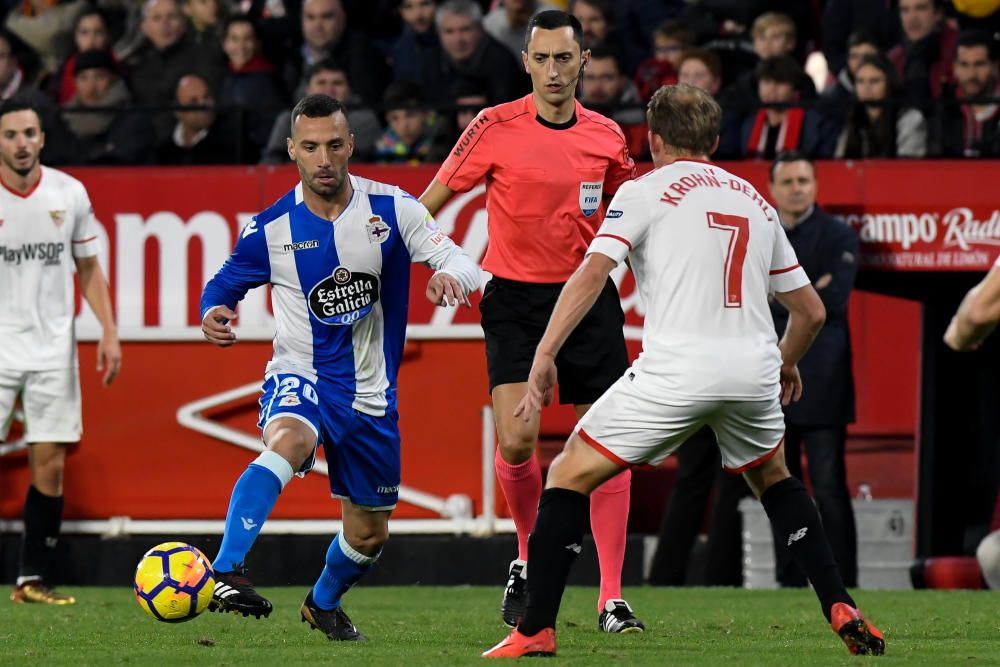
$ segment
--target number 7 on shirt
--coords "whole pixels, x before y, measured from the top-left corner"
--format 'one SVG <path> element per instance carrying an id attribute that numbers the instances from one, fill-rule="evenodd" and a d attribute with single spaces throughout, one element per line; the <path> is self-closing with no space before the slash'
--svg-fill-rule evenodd
<path id="1" fill-rule="evenodd" d="M 725 291 L 724 308 L 741 308 L 742 302 L 742 279 L 744 262 L 746 255 L 749 236 L 749 220 L 745 217 L 714 212 L 706 213 L 709 228 L 725 231 L 730 235 L 724 269 L 724 287 Z"/>

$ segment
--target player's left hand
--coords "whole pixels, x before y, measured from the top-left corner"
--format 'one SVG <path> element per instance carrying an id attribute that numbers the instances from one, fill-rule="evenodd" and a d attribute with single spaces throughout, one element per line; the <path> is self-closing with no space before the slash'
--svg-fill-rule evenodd
<path id="1" fill-rule="evenodd" d="M 97 349 L 97 363 L 96 368 L 98 372 L 104 372 L 102 383 L 105 386 L 109 386 L 114 380 L 120 372 L 122 360 L 122 354 L 120 344 L 116 334 L 104 332 Z"/>
<path id="2" fill-rule="evenodd" d="M 426 292 L 427 299 L 437 306 L 454 306 L 460 303 L 471 308 L 471 303 L 467 297 L 462 286 L 456 278 L 444 272 L 437 272 L 430 280 L 427 285 Z"/>
<path id="3" fill-rule="evenodd" d="M 552 403 L 555 385 L 557 381 L 557 372 L 554 356 L 546 354 L 536 354 L 528 379 L 528 391 L 519 403 L 514 412 L 514 417 L 519 417 L 526 422 L 531 421 L 545 407 Z"/>
<path id="4" fill-rule="evenodd" d="M 781 403 L 785 407 L 792 402 L 797 401 L 801 398 L 803 386 L 800 374 L 796 365 L 791 365 L 783 364 L 780 369 Z"/>

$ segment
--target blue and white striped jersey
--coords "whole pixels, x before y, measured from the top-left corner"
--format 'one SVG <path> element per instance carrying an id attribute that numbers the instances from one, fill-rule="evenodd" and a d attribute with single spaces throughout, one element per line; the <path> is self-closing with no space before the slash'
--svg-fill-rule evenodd
<path id="1" fill-rule="evenodd" d="M 234 308 L 250 289 L 270 282 L 276 326 L 273 355 L 265 373 L 295 373 L 329 386 L 335 395 L 322 398 L 350 404 L 359 411 L 380 417 L 396 407 L 396 380 L 405 338 L 411 262 L 421 262 L 455 277 L 469 294 L 480 286 L 480 271 L 475 262 L 439 230 L 424 205 L 397 187 L 350 175 L 354 193 L 346 209 L 333 223 L 313 214 L 304 203 L 301 182 L 244 228 L 230 257 L 203 289 L 201 315 L 218 304 Z"/>

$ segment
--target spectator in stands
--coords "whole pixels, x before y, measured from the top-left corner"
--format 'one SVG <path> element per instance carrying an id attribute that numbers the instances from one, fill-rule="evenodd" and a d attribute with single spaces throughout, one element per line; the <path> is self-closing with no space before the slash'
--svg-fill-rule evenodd
<path id="1" fill-rule="evenodd" d="M 417 164 L 427 161 L 433 143 L 436 115 L 427 108 L 419 87 L 416 83 L 408 81 L 395 81 L 387 87 L 383 100 L 383 105 L 388 128 L 376 142 L 375 149 L 375 160 L 379 162 Z"/>
<path id="2" fill-rule="evenodd" d="M 433 162 L 442 162 L 448 157 L 459 138 L 466 130 L 479 112 L 488 105 L 487 89 L 480 80 L 461 78 L 454 83 L 450 92 L 450 107 L 445 115 L 439 119 L 429 160 Z"/>
<path id="3" fill-rule="evenodd" d="M 890 50 L 888 55 L 901 85 L 901 92 L 909 103 L 926 109 L 932 99 L 939 98 L 945 85 L 951 82 L 953 74 L 953 61 L 959 32 L 945 20 L 941 0 L 899 0 L 899 12 L 904 37 L 901 43 Z"/>
<path id="4" fill-rule="evenodd" d="M 373 110 L 363 105 L 359 97 L 353 93 L 346 68 L 343 64 L 331 59 L 325 59 L 314 64 L 307 70 L 305 95 L 324 94 L 334 98 L 346 105 L 348 110 L 350 128 L 354 139 L 354 152 L 351 159 L 355 162 L 369 161 L 372 157 L 375 142 L 382 132 L 381 124 Z M 274 122 L 269 139 L 262 155 L 261 164 L 284 164 L 292 161 L 288 154 L 287 141 L 291 133 L 291 109 L 277 116 Z"/>
<path id="5" fill-rule="evenodd" d="M 227 21 L 223 31 L 223 48 L 228 60 L 228 73 L 223 80 L 219 95 L 219 104 L 224 107 L 240 107 L 246 111 L 234 111 L 242 114 L 241 128 L 248 134 L 251 141 L 261 150 L 266 146 L 275 117 L 285 105 L 286 101 L 275 66 L 264 58 L 260 51 L 260 44 L 254 23 L 245 16 L 236 16 Z"/>
<path id="6" fill-rule="evenodd" d="M 651 2 L 647 0 L 615 0 L 615 31 L 617 35 L 617 45 L 625 72 L 635 73 L 641 63 L 654 54 L 654 31 L 669 19 L 678 17 L 687 3 L 670 0 L 666 2 Z M 691 46 L 695 44 L 695 33 L 684 23 L 691 35 Z"/>
<path id="7" fill-rule="evenodd" d="M 864 56 L 878 56 L 881 52 L 880 45 L 874 32 L 865 28 L 860 28 L 851 33 L 847 43 L 847 56 L 845 65 L 837 74 L 834 84 L 822 93 L 821 99 L 822 107 L 826 113 L 833 117 L 845 118 L 854 98 L 854 78 Z"/>
<path id="8" fill-rule="evenodd" d="M 70 55 L 72 47 L 71 33 L 77 17 L 86 7 L 86 0 L 72 0 L 60 3 L 44 0 L 34 2 L 12 3 L 4 3 L 11 8 L 5 23 L 6 29 L 29 46 L 40 59 L 43 70 L 50 74 L 57 73 L 60 64 Z"/>
<path id="9" fill-rule="evenodd" d="M 834 156 L 838 158 L 862 159 L 867 158 L 922 157 L 926 154 L 927 138 L 927 125 L 923 114 L 916 108 L 904 106 L 897 103 L 899 87 L 891 64 L 883 56 L 864 56 L 855 74 L 855 96 L 843 129 L 837 141 Z"/>
<path id="10" fill-rule="evenodd" d="M 483 26 L 486 32 L 509 49 L 516 59 L 520 59 L 524 44 L 525 30 L 529 19 L 537 12 L 558 9 L 555 5 L 537 0 L 504 0 L 500 4 L 486 15 L 483 20 Z"/>
<path id="11" fill-rule="evenodd" d="M 714 97 L 718 94 L 722 84 L 721 73 L 721 63 L 717 55 L 711 50 L 700 48 L 686 50 L 682 55 L 678 64 L 678 83 L 691 85 L 708 93 Z"/>
<path id="12" fill-rule="evenodd" d="M 858 267 L 858 238 L 852 228 L 839 219 L 828 215 L 816 204 L 817 184 L 815 167 L 806 154 L 795 152 L 780 155 L 770 168 L 770 193 L 789 241 L 795 251 L 798 262 L 812 282 L 826 309 L 827 321 L 798 365 L 804 389 L 800 400 L 785 406 L 785 461 L 790 473 L 802 480 L 801 449 L 804 445 L 813 495 L 821 516 L 823 526 L 846 587 L 857 586 L 857 557 L 855 521 L 847 485 L 845 458 L 846 425 L 855 419 L 855 397 L 847 310 Z M 787 534 L 775 534 L 776 580 L 783 586 L 806 586 L 806 578 L 793 561 L 787 545 Z M 778 337 L 782 336 L 788 323 L 788 311 L 775 300 L 770 305 Z"/>
<path id="13" fill-rule="evenodd" d="M 146 112 L 129 112 L 130 93 L 117 71 L 113 57 L 109 50 L 87 50 L 74 56 L 74 95 L 63 108 L 71 113 L 62 114 L 67 127 L 74 137 L 73 162 L 80 164 L 130 165 L 149 163 L 154 146 L 151 127 Z M 113 111 L 89 112 L 85 110 L 96 107 L 113 108 Z"/>
<path id="14" fill-rule="evenodd" d="M 168 106 L 172 104 L 178 80 L 187 73 L 197 71 L 211 85 L 218 85 L 222 77 L 222 71 L 217 69 L 215 63 L 205 63 L 199 51 L 186 35 L 183 18 L 176 0 L 146 0 L 143 5 L 141 29 L 144 39 L 136 51 L 125 60 L 126 77 L 135 104 L 142 106 Z M 158 141 L 166 139 L 174 123 L 169 112 L 163 112 L 155 115 L 153 121 Z"/>
<path id="15" fill-rule="evenodd" d="M 441 64 L 441 47 L 434 21 L 437 0 L 400 0 L 398 10 L 404 25 L 402 33 L 391 49 L 391 60 L 394 80 L 408 80 L 421 82 L 425 80 L 427 70 Z"/>
<path id="16" fill-rule="evenodd" d="M 580 102 L 586 107 L 612 119 L 620 126 L 625 136 L 630 154 L 637 160 L 648 156 L 647 132 L 645 108 L 635 86 L 623 72 L 617 54 L 606 47 L 599 45 L 592 48 L 590 60 L 581 76 L 580 91 Z"/>
<path id="17" fill-rule="evenodd" d="M 758 80 L 755 67 L 763 60 L 780 56 L 792 56 L 796 47 L 796 31 L 795 24 L 789 16 L 778 12 L 767 12 L 756 18 L 750 31 L 753 37 L 753 51 L 757 58 L 757 63 L 741 71 L 724 72 L 733 83 L 724 90 L 719 100 L 720 105 L 725 109 L 738 114 L 750 113 L 758 105 Z M 812 99 L 816 96 L 815 86 L 810 77 L 801 68 L 795 86 L 802 99 Z"/>
<path id="18" fill-rule="evenodd" d="M 204 57 L 215 58 L 222 52 L 221 33 L 221 22 L 219 0 L 183 0 L 182 11 L 187 20 L 186 32 L 190 40 L 202 53 Z"/>
<path id="19" fill-rule="evenodd" d="M 933 156 L 962 157 L 1000 157 L 1000 105 L 995 98 L 1000 98 L 997 45 L 991 34 L 981 31 L 971 31 L 960 34 L 954 65 L 955 84 L 946 88 L 932 119 L 928 144 L 928 153 Z M 966 100 L 993 98 L 979 103 L 967 103 Z"/>
<path id="20" fill-rule="evenodd" d="M 75 50 L 63 64 L 57 74 L 53 78 L 53 82 L 57 87 L 55 91 L 56 99 L 59 105 L 64 105 L 76 94 L 74 73 L 75 61 L 79 53 L 86 51 L 102 51 L 110 49 L 110 34 L 106 17 L 103 11 L 93 6 L 86 6 L 77 17 L 73 32 L 73 38 Z"/>
<path id="21" fill-rule="evenodd" d="M 288 88 L 295 91 L 295 97 L 300 97 L 306 85 L 304 73 L 309 66 L 322 59 L 331 57 L 341 62 L 347 67 L 354 90 L 368 106 L 377 104 L 390 77 L 389 68 L 382 54 L 362 32 L 351 28 L 341 0 L 304 0 L 302 7 L 302 34 L 304 42 L 301 47 L 301 60 L 287 72 L 286 84 Z"/>
<path id="22" fill-rule="evenodd" d="M 254 146 L 237 132 L 229 117 L 217 114 L 215 110 L 215 100 L 207 81 L 198 74 L 188 74 L 179 79 L 176 88 L 176 105 L 180 107 L 206 107 L 198 110 L 179 110 L 175 112 L 176 124 L 169 138 L 159 146 L 157 163 L 168 165 L 200 165 L 248 162 L 256 162 L 257 157 Z"/>
<path id="23" fill-rule="evenodd" d="M 571 0 L 570 5 L 570 13 L 580 21 L 583 29 L 583 48 L 592 48 L 597 45 L 613 45 L 617 43 L 614 31 L 615 16 L 614 6 L 610 0 Z"/>
<path id="24" fill-rule="evenodd" d="M 447 97 L 451 86 L 456 79 L 462 77 L 479 79 L 487 86 L 491 105 L 512 100 L 526 93 L 529 88 L 529 80 L 522 66 L 503 45 L 484 32 L 482 25 L 482 12 L 479 5 L 469 0 L 449 0 L 439 6 L 435 16 L 436 27 L 442 47 L 441 61 L 438 66 L 426 72 L 423 80 L 415 82 L 422 85 L 425 99 L 435 104 Z"/>
<path id="25" fill-rule="evenodd" d="M 654 43 L 653 56 L 643 61 L 636 70 L 633 79 L 642 100 L 648 101 L 654 92 L 662 86 L 675 84 L 678 80 L 678 69 L 683 53 L 694 45 L 694 34 L 684 22 L 669 19 L 654 30 L 653 39 Z"/>
<path id="26" fill-rule="evenodd" d="M 870 0 L 825 0 L 822 19 L 822 52 L 826 59 L 829 72 L 835 74 L 840 72 L 845 66 L 849 67 L 848 54 L 851 36 L 856 32 L 862 30 L 874 37 L 874 43 L 880 48 L 897 43 L 900 39 L 897 9 L 894 2 L 874 2 Z"/>
<path id="27" fill-rule="evenodd" d="M 769 106 L 760 109 L 743 121 L 740 133 L 740 148 L 743 157 L 759 159 L 772 159 L 781 152 L 798 149 L 813 157 L 827 157 L 831 155 L 835 138 L 827 130 L 827 123 L 819 112 L 810 108 Z M 796 87 L 802 83 L 804 72 L 791 55 L 780 55 L 762 60 L 758 65 L 755 72 L 758 83 L 758 97 L 761 103 L 767 105 L 793 105 L 801 100 L 801 91 Z M 720 137 L 720 151 L 724 141 Z"/>

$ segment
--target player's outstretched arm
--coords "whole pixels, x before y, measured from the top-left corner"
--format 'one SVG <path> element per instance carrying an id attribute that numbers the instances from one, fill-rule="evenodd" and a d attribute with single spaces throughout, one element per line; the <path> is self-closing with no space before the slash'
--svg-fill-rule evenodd
<path id="1" fill-rule="evenodd" d="M 990 335 L 1000 321 L 1000 266 L 994 266 L 983 280 L 968 292 L 950 323 L 944 337 L 944 342 L 952 349 L 958 351 L 968 351 L 977 349 L 986 337 Z"/>
<path id="2" fill-rule="evenodd" d="M 437 178 L 433 179 L 424 192 L 418 199 L 430 213 L 432 216 L 436 215 L 440 210 L 451 198 L 455 192 L 443 184 Z"/>
<path id="3" fill-rule="evenodd" d="M 104 386 L 109 386 L 120 372 L 122 360 L 122 354 L 116 326 L 114 319 L 109 288 L 96 256 L 75 258 L 76 266 L 82 294 L 102 325 L 102 335 L 97 350 L 97 371 L 103 373 L 102 382 Z"/>
<path id="4" fill-rule="evenodd" d="M 236 335 L 229 323 L 238 317 L 237 313 L 225 305 L 210 307 L 203 316 L 202 325 L 203 334 L 206 340 L 220 347 L 227 347 L 236 343 Z"/>
<path id="5" fill-rule="evenodd" d="M 587 256 L 562 289 L 542 339 L 537 348 L 528 381 L 528 391 L 515 410 L 515 416 L 530 421 L 537 412 L 551 403 L 556 380 L 555 357 L 569 336 L 591 309 L 604 288 L 610 273 L 617 265 L 617 261 L 599 252 L 592 252 Z"/>
<path id="6" fill-rule="evenodd" d="M 781 398 L 783 406 L 800 399 L 802 391 L 802 384 L 797 367 L 797 363 L 807 351 L 825 322 L 826 314 L 825 308 L 816 291 L 811 284 L 787 292 L 776 292 L 775 297 L 789 312 L 789 319 L 784 335 L 779 343 L 782 358 L 781 379 Z"/>

